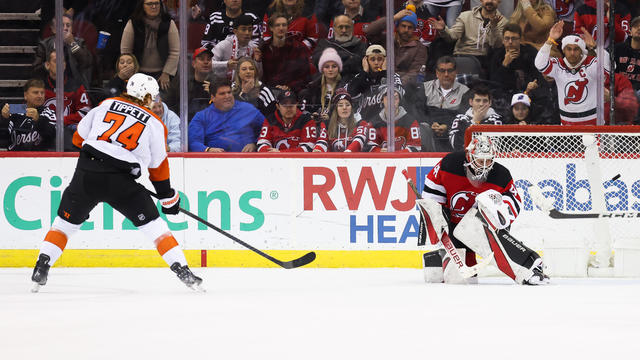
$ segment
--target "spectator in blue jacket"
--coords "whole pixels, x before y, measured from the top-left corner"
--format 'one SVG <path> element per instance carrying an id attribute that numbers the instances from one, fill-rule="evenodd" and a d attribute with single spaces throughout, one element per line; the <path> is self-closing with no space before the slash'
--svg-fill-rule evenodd
<path id="1" fill-rule="evenodd" d="M 260 130 L 265 118 L 253 105 L 243 102 L 236 102 L 231 89 L 231 83 L 225 79 L 212 82 L 210 90 L 212 104 L 204 110 L 197 113 L 189 124 L 189 151 L 200 152 L 252 152 L 256 150 L 256 141 Z"/>
<path id="2" fill-rule="evenodd" d="M 177 114 L 169 109 L 159 96 L 158 96 L 156 102 L 152 102 L 151 109 L 158 117 L 160 117 L 167 129 L 167 152 L 181 152 L 181 136 L 180 119 Z"/>

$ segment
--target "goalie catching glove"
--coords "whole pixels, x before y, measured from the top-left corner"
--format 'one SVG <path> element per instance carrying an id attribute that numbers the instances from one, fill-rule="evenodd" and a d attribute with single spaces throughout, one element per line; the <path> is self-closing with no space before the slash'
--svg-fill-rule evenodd
<path id="1" fill-rule="evenodd" d="M 159 196 L 159 200 L 162 207 L 162 213 L 168 214 L 175 215 L 179 213 L 180 205 L 180 197 L 179 193 L 172 188 L 170 194 L 164 194 Z"/>

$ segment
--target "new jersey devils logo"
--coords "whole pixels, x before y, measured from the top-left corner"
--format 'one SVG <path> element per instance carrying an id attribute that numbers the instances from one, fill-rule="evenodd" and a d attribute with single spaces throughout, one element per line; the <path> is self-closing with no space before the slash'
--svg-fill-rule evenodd
<path id="1" fill-rule="evenodd" d="M 564 103 L 565 105 L 572 104 L 579 104 L 583 102 L 587 98 L 588 92 L 587 83 L 588 85 L 589 79 L 583 78 L 578 80 L 570 82 L 565 86 L 565 96 Z"/>
<path id="2" fill-rule="evenodd" d="M 477 195 L 475 192 L 461 191 L 456 193 L 452 196 L 450 201 L 451 209 L 451 215 L 460 219 L 472 208 L 475 203 L 475 199 Z"/>

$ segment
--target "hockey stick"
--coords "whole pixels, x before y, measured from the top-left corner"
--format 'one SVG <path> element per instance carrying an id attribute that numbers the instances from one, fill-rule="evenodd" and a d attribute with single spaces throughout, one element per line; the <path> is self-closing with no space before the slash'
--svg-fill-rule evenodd
<path id="1" fill-rule="evenodd" d="M 460 257 L 447 232 L 444 228 L 440 241 L 445 250 L 458 266 L 458 270 L 463 278 L 469 278 L 475 275 L 492 261 L 493 257 L 493 253 L 480 261 L 475 265 L 468 267 Z M 422 199 L 421 195 L 418 191 L 415 185 L 409 176 L 408 172 L 405 168 L 402 172 L 408 184 L 415 194 L 417 199 Z M 422 211 L 427 212 L 422 207 L 418 204 Z"/>
<path id="2" fill-rule="evenodd" d="M 316 256 L 315 252 L 309 252 L 299 258 L 289 261 L 281 261 L 252 246 L 236 237 L 194 214 L 180 207 L 179 206 L 179 211 L 195 220 L 204 224 L 214 230 L 263 257 L 280 266 L 286 269 L 290 269 L 300 267 L 308 264 L 315 260 Z M 148 190 L 147 190 L 152 197 L 159 199 L 158 195 Z"/>
<path id="3" fill-rule="evenodd" d="M 640 212 L 632 213 L 567 213 L 559 211 L 554 208 L 549 210 L 549 217 L 556 219 L 569 219 L 604 218 L 640 218 Z"/>

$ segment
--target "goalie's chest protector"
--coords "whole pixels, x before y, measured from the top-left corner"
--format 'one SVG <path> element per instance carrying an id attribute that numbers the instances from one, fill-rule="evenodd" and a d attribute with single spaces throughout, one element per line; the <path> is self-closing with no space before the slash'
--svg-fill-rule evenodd
<path id="1" fill-rule="evenodd" d="M 424 190 L 433 198 L 443 204 L 445 208 L 449 209 L 451 215 L 450 220 L 454 223 L 458 223 L 466 213 L 474 206 L 476 197 L 479 194 L 490 189 L 497 191 L 502 194 L 509 193 L 515 189 L 511 175 L 505 167 L 497 163 L 495 163 L 486 181 L 477 187 L 471 184 L 466 175 L 464 166 L 465 158 L 465 151 L 461 151 L 448 154 L 435 166 L 427 176 Z"/>

